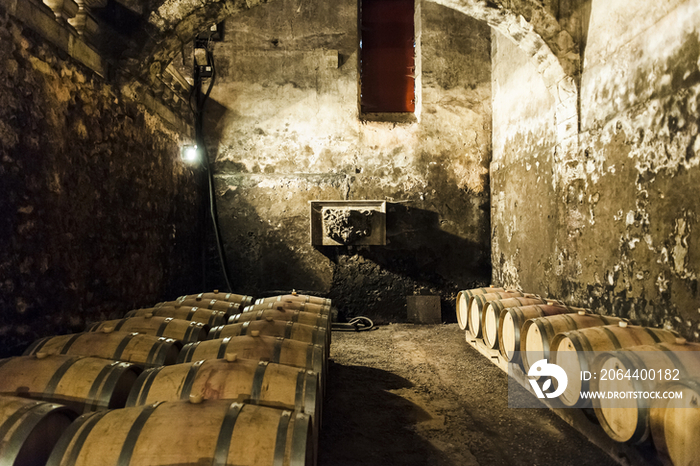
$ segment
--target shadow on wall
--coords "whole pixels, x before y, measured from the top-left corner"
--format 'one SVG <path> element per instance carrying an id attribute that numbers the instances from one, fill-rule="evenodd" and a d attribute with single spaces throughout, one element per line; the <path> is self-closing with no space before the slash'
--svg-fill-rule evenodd
<path id="1" fill-rule="evenodd" d="M 432 419 L 430 414 L 414 403 L 389 391 L 410 388 L 412 383 L 403 378 L 382 370 L 366 367 L 331 364 L 327 399 L 324 403 L 323 427 L 320 433 L 318 466 L 340 465 L 385 466 L 393 465 L 416 466 L 430 464 L 450 464 L 444 454 L 415 432 L 415 424 Z"/>
<path id="2" fill-rule="evenodd" d="M 449 322 L 456 321 L 454 310 L 456 294 L 462 289 L 485 285 L 491 275 L 490 248 L 442 230 L 439 213 L 398 203 L 389 203 L 387 207 L 387 246 L 354 247 L 350 246 L 316 248 L 335 264 L 335 272 L 329 297 L 344 304 L 341 310 L 341 317 L 349 318 L 356 315 L 381 316 L 378 323 L 406 321 L 406 297 L 413 295 L 440 295 L 443 321 Z"/>

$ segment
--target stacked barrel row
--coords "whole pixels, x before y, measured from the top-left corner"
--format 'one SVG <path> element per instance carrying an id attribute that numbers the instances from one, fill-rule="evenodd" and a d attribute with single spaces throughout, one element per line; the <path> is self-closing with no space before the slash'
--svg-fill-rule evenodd
<path id="1" fill-rule="evenodd" d="M 296 465 L 312 466 L 315 462 L 330 335 L 330 300 L 295 294 L 258 300 L 254 305 L 250 296 L 214 292 L 186 296 L 148 308 L 130 311 L 124 318 L 92 324 L 82 333 L 47 337 L 34 342 L 22 356 L 0 360 L 0 457 L 15 465 L 42 465 L 57 466 L 125 464 L 151 466 L 177 464 Z"/>
<path id="2" fill-rule="evenodd" d="M 606 380 L 599 376 L 588 379 L 570 377 L 565 391 L 558 399 L 566 406 L 574 408 L 593 408 L 601 427 L 614 441 L 638 444 L 653 441 L 661 459 L 667 465 L 700 465 L 700 445 L 695 441 L 700 434 L 700 345 L 687 342 L 674 331 L 634 325 L 621 318 L 596 314 L 587 309 L 568 306 L 561 302 L 522 292 L 493 287 L 460 291 L 457 298 L 456 310 L 459 327 L 464 330 L 466 341 L 478 340 L 488 348 L 497 349 L 503 358 L 528 373 L 532 364 L 543 359 L 562 366 L 568 374 L 614 372 L 624 376 Z M 623 405 L 617 400 L 581 399 L 580 392 L 637 392 L 653 390 L 683 392 L 683 398 L 652 401 L 641 397 Z M 660 371 L 670 367 L 678 369 L 676 380 L 669 380 L 659 387 L 658 382 L 625 376 L 637 370 Z"/>

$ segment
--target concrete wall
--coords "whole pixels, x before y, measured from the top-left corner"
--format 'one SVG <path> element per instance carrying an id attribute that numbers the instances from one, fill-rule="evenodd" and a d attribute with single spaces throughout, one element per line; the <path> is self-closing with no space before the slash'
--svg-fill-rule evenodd
<path id="1" fill-rule="evenodd" d="M 358 117 L 357 1 L 299 3 L 282 0 L 237 15 L 225 23 L 225 41 L 215 47 L 214 56 L 218 77 L 208 105 L 206 131 L 211 157 L 216 159 L 217 204 L 234 286 L 247 293 L 293 288 L 318 291 L 335 299 L 346 315 L 365 314 L 382 321 L 405 319 L 405 296 L 420 293 L 444 293 L 447 319 L 455 314 L 448 303 L 457 290 L 489 281 L 489 205 L 488 166 L 491 156 L 490 32 L 486 25 L 441 6 L 423 2 L 421 17 L 422 104 L 419 123 L 362 122 Z M 372 246 L 361 250 L 344 248 L 310 246 L 308 201 L 316 199 L 387 199 L 387 246 Z"/>
<path id="2" fill-rule="evenodd" d="M 643 324 L 673 328 L 695 341 L 699 338 L 700 324 L 697 273 L 698 237 L 696 233 L 698 186 L 700 180 L 697 108 L 700 85 L 699 53 L 700 7 L 696 1 L 675 1 L 662 4 L 618 0 L 607 2 L 563 2 L 563 22 L 580 43 L 583 65 L 580 86 L 580 116 L 579 153 L 551 155 L 552 133 L 544 95 L 529 65 L 512 59 L 518 52 L 498 37 L 494 51 L 494 160 L 500 163 L 493 176 L 494 216 L 494 279 L 501 283 L 565 299 L 575 304 L 591 306 L 598 312 L 623 316 Z M 500 148 L 499 126 L 509 118 L 512 98 L 519 98 L 523 121 Z M 541 176 L 537 191 L 517 189 L 513 184 L 531 183 Z M 533 165 L 536 157 L 541 172 L 521 170 Z M 559 234 L 544 232 L 541 223 Z M 507 230 L 517 231 L 510 238 Z"/>
<path id="3" fill-rule="evenodd" d="M 0 357 L 16 354 L 39 336 L 84 330 L 86 322 L 121 316 L 128 310 L 201 288 L 201 266 L 197 236 L 200 199 L 193 172 L 178 161 L 179 135 L 142 106 L 131 102 L 89 69 L 76 63 L 37 32 L 0 11 L 0 243 Z M 45 23 L 55 31 L 55 23 Z"/>

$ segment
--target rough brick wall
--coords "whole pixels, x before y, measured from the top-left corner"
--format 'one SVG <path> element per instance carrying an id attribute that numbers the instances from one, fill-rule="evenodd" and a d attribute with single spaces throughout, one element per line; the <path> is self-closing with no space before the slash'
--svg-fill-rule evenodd
<path id="1" fill-rule="evenodd" d="M 14 21 L 0 10 L 0 211 L 0 357 L 16 353 L 33 340 L 43 335 L 82 330 L 88 321 L 117 316 L 136 306 L 144 306 L 183 291 L 198 289 L 201 285 L 197 226 L 200 198 L 193 171 L 178 160 L 179 136 L 141 106 L 127 101 L 101 78 L 69 60 L 33 32 Z"/>

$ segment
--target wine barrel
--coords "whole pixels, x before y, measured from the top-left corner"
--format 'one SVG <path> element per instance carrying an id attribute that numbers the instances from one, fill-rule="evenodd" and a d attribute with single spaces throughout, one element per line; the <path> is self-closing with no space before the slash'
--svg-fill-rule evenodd
<path id="1" fill-rule="evenodd" d="M 331 305 L 301 302 L 287 301 L 289 302 L 274 302 L 264 303 L 247 306 L 241 312 L 256 312 L 261 310 L 278 309 L 276 310 L 290 311 L 295 310 L 323 315 L 328 315 L 331 310 Z"/>
<path id="2" fill-rule="evenodd" d="M 128 312 L 124 317 L 146 317 L 150 316 L 169 317 L 202 323 L 211 327 L 225 324 L 228 316 L 225 312 L 221 311 L 206 309 L 198 307 L 180 306 L 162 306 L 157 308 L 148 308 L 133 310 Z"/>
<path id="3" fill-rule="evenodd" d="M 700 444 L 698 440 L 698 432 L 700 432 L 700 379 L 696 377 L 688 379 L 670 382 L 660 387 L 660 390 L 667 391 L 680 392 L 682 397 L 673 399 L 661 400 L 652 405 L 650 416 L 650 429 L 654 444 L 659 455 L 665 466 L 700 466 Z"/>
<path id="4" fill-rule="evenodd" d="M 249 332 L 255 330 L 259 331 L 261 335 L 278 337 L 311 343 L 317 345 L 327 346 L 329 342 L 328 333 L 325 327 L 312 326 L 296 323 L 292 321 L 276 321 L 271 316 L 263 320 L 230 324 L 213 328 L 209 331 L 209 339 L 215 339 L 245 335 Z"/>
<path id="5" fill-rule="evenodd" d="M 552 340 L 550 357 L 552 362 L 563 368 L 567 374 L 579 374 L 583 371 L 590 371 L 592 352 L 602 352 L 642 345 L 651 345 L 663 342 L 674 342 L 680 336 L 674 331 L 646 327 L 629 325 L 624 320 L 615 325 L 587 328 L 557 334 Z M 559 400 L 567 406 L 576 407 L 589 407 L 592 400 L 580 398 L 580 392 L 589 390 L 590 382 L 579 377 L 570 377 L 565 391 L 559 396 Z"/>
<path id="6" fill-rule="evenodd" d="M 130 390 L 142 370 L 133 364 L 90 357 L 59 355 L 48 355 L 41 353 L 34 356 L 21 356 L 0 360 L 0 395 L 18 395 L 33 399 L 62 404 L 79 413 L 107 409 L 122 408 L 125 404 Z"/>
<path id="7" fill-rule="evenodd" d="M 700 344 L 689 344 L 682 338 L 672 343 L 661 343 L 654 345 L 636 346 L 613 352 L 606 352 L 598 355 L 591 366 L 591 371 L 598 375 L 590 381 L 591 390 L 595 392 L 656 392 L 664 379 L 669 380 L 676 376 L 682 381 L 700 373 Z M 604 399 L 594 398 L 592 402 L 596 416 L 607 435 L 615 441 L 639 444 L 645 442 L 650 434 L 650 407 L 653 400 L 641 398 L 635 399 Z M 622 378 L 614 376 L 610 378 L 609 373 L 617 374 L 620 369 Z M 654 371 L 654 381 L 649 374 L 649 371 Z M 601 377 L 605 372 L 606 378 Z"/>
<path id="8" fill-rule="evenodd" d="M 508 361 L 514 363 L 520 363 L 520 351 L 521 347 L 520 340 L 522 328 L 526 321 L 534 318 L 562 314 L 580 313 L 584 314 L 588 311 L 585 309 L 566 306 L 545 304 L 543 305 L 532 305 L 507 308 L 499 315 L 498 335 L 499 349 L 502 356 Z"/>
<path id="9" fill-rule="evenodd" d="M 325 364 L 323 346 L 306 343 L 277 337 L 263 336 L 256 331 L 251 331 L 250 335 L 234 337 L 191 343 L 184 346 L 178 359 L 178 363 L 182 363 L 204 359 L 223 359 L 227 353 L 235 353 L 238 357 L 246 359 L 263 360 L 279 364 L 284 364 L 317 372 L 321 375 L 322 380 L 325 374 L 324 369 Z"/>
<path id="10" fill-rule="evenodd" d="M 239 312 L 240 304 L 236 302 L 231 302 L 221 301 L 214 299 L 201 299 L 193 298 L 195 299 L 190 299 L 171 301 L 159 303 L 154 306 L 154 308 L 169 307 L 194 307 L 224 312 L 227 316 Z"/>
<path id="11" fill-rule="evenodd" d="M 487 347 L 493 349 L 498 347 L 499 323 L 500 314 L 504 309 L 528 305 L 541 304 L 562 304 L 557 301 L 548 300 L 538 297 L 532 298 L 518 297 L 490 301 L 486 303 L 482 313 L 482 320 L 481 324 L 483 340 Z"/>
<path id="12" fill-rule="evenodd" d="M 315 432 L 320 424 L 321 402 L 320 380 L 317 373 L 285 365 L 238 358 L 233 353 L 228 353 L 225 359 L 211 359 L 146 370 L 137 380 L 126 403 L 126 407 L 145 405 L 160 401 L 197 400 L 210 400 L 227 399 L 305 412 L 313 418 Z"/>
<path id="13" fill-rule="evenodd" d="M 456 300 L 456 312 L 458 324 L 461 330 L 466 330 L 468 323 L 468 311 L 469 299 L 473 296 L 506 291 L 502 288 L 492 287 L 486 288 L 477 288 L 459 291 Z"/>
<path id="14" fill-rule="evenodd" d="M 151 367 L 174 364 L 177 359 L 182 343 L 176 340 L 153 336 L 134 333 L 122 332 L 101 333 L 95 332 L 80 333 L 47 337 L 36 341 L 25 351 L 24 356 L 39 354 L 63 354 L 81 356 L 88 356 L 119 361 L 126 361 L 146 367 Z"/>
<path id="15" fill-rule="evenodd" d="M 231 293 L 223 293 L 218 290 L 213 290 L 213 292 L 205 292 L 197 294 L 192 294 L 178 297 L 175 301 L 182 301 L 194 299 L 210 300 L 214 299 L 218 301 L 222 301 L 238 303 L 242 307 L 246 306 L 253 303 L 253 297 L 251 296 Z"/>
<path id="16" fill-rule="evenodd" d="M 262 298 L 255 301 L 255 304 L 270 303 L 270 302 L 289 301 L 326 305 L 330 306 L 332 303 L 331 299 L 329 299 L 308 295 L 301 295 L 294 293 L 291 294 L 274 296 L 266 298 Z"/>
<path id="17" fill-rule="evenodd" d="M 505 292 L 497 292 L 473 296 L 469 299 L 467 323 L 467 337 L 480 338 L 482 337 L 482 331 L 481 324 L 483 307 L 489 302 L 493 300 L 517 297 L 535 297 L 534 295 L 526 294 L 516 291 L 509 291 Z"/>
<path id="18" fill-rule="evenodd" d="M 184 343 L 195 341 L 206 340 L 211 327 L 203 323 L 170 317 L 154 316 L 145 315 L 140 316 L 100 322 L 95 323 L 87 328 L 86 331 L 93 332 L 128 331 L 126 332 L 145 334 L 164 337 L 182 341 Z"/>
<path id="19" fill-rule="evenodd" d="M 531 363 L 543 359 L 549 359 L 550 351 L 550 343 L 556 334 L 578 329 L 616 324 L 623 320 L 620 318 L 580 312 L 576 314 L 563 314 L 553 315 L 526 320 L 521 329 L 520 347 L 522 363 L 525 373 L 529 371 Z"/>
<path id="20" fill-rule="evenodd" d="M 214 400 L 196 404 L 189 402 L 166 402 L 83 415 L 62 436 L 48 461 L 47 466 L 127 465 L 132 466 L 212 465 L 262 466 L 266 465 L 299 466 L 313 466 L 315 460 L 311 418 L 305 413 L 223 400 Z"/>
<path id="21" fill-rule="evenodd" d="M 276 309 L 270 309 L 268 310 L 262 310 L 254 312 L 247 312 L 234 315 L 228 318 L 228 324 L 235 324 L 250 321 L 271 319 L 277 321 L 290 321 L 296 323 L 313 326 L 326 329 L 330 340 L 331 322 L 327 315 L 322 315 L 300 311 L 287 311 Z"/>
<path id="22" fill-rule="evenodd" d="M 44 466 L 51 452 L 61 436 L 78 415 L 62 405 L 3 395 L 0 399 L 0 464 L 11 466 Z"/>

